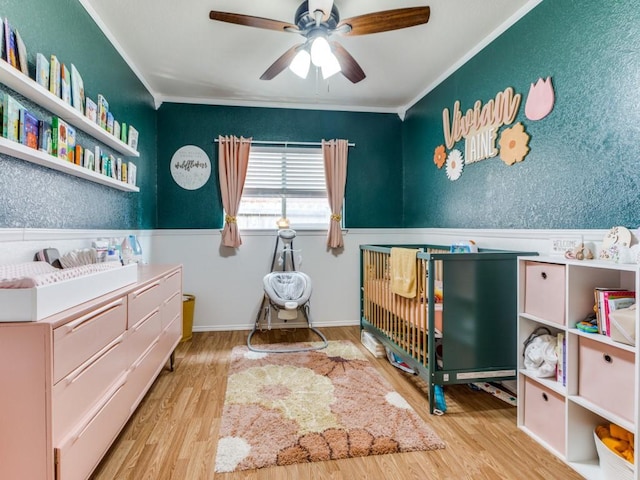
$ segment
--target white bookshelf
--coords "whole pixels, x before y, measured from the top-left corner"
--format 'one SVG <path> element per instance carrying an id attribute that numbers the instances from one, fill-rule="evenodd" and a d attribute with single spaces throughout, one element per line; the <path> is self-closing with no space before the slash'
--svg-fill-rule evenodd
<path id="1" fill-rule="evenodd" d="M 6 139 L 0 136 L 0 153 L 4 154 L 36 164 L 96 183 L 108 186 L 119 190 L 133 192 L 139 192 L 139 187 L 135 186 L 93 171 L 65 160 L 50 155 L 46 153 Z"/>
<path id="2" fill-rule="evenodd" d="M 615 342 L 611 338 L 598 334 L 585 333 L 575 328 L 576 323 L 582 320 L 592 311 L 594 303 L 594 287 L 622 288 L 638 292 L 640 281 L 640 266 L 595 260 L 588 261 L 568 260 L 561 257 L 519 257 L 518 262 L 518 350 L 519 354 L 518 385 L 518 427 L 565 462 L 588 480 L 598 480 L 607 478 L 597 455 L 593 434 L 595 427 L 602 424 L 614 423 L 636 434 L 635 452 L 639 445 L 637 430 L 639 418 L 639 394 L 640 370 L 637 347 Z M 553 334 L 564 333 L 566 341 L 566 385 L 553 378 L 539 378 L 524 368 L 523 353 L 523 342 L 539 326 L 547 327 Z M 549 272 L 560 267 L 560 271 L 564 270 L 564 284 L 559 301 L 555 295 L 550 295 L 550 301 L 564 302 L 564 323 L 559 323 L 558 319 L 547 319 L 525 311 L 526 296 L 537 288 L 536 280 L 526 274 L 528 261 L 549 266 Z M 602 389 L 605 393 L 596 400 L 586 398 L 581 393 L 599 388 L 599 384 L 589 384 L 588 368 L 592 367 L 589 356 L 581 357 L 581 347 L 586 342 L 592 342 L 603 357 L 610 352 L 615 361 L 603 371 L 624 374 L 612 381 L 612 393 Z M 536 418 L 537 412 L 527 407 L 526 388 L 533 388 L 549 395 L 562 409 L 564 421 L 556 424 L 531 423 L 531 419 Z M 628 408 L 623 415 L 616 411 L 617 396 L 632 395 L 632 407 Z M 630 479 L 640 480 L 640 470 L 635 465 Z M 633 360 L 623 366 L 616 355 Z M 557 441 L 558 433 L 565 438 L 560 447 Z M 638 332 L 639 320 L 637 312 L 635 326 Z"/>
<path id="3" fill-rule="evenodd" d="M 126 156 L 139 157 L 139 152 L 135 150 L 102 128 L 96 123 L 87 118 L 84 113 L 77 110 L 50 92 L 35 81 L 4 61 L 0 61 L 0 82 L 42 107 L 63 120 L 91 136 L 95 139 Z"/>

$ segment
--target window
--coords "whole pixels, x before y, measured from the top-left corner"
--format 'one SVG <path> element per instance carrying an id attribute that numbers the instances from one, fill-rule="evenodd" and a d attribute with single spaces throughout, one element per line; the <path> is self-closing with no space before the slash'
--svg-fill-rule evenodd
<path id="1" fill-rule="evenodd" d="M 282 217 L 287 218 L 292 228 L 299 229 L 328 228 L 331 213 L 327 197 L 322 151 L 320 147 L 308 148 L 274 147 L 252 146 L 249 159 L 247 175 L 237 217 L 239 229 L 274 229 L 278 220 Z"/>

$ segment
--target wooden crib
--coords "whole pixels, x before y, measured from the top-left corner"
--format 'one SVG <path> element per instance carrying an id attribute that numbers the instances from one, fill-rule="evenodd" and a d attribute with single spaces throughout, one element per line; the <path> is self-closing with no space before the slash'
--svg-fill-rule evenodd
<path id="1" fill-rule="evenodd" d="M 373 334 L 386 346 L 394 350 L 428 383 L 431 414 L 435 408 L 435 385 L 515 379 L 517 366 L 516 305 L 517 295 L 516 286 L 517 256 L 536 254 L 528 252 L 516 252 L 482 249 L 477 253 L 450 253 L 449 247 L 432 245 L 360 245 L 361 271 L 361 327 Z M 407 298 L 391 293 L 390 252 L 392 246 L 419 249 L 416 258 L 416 297 Z"/>

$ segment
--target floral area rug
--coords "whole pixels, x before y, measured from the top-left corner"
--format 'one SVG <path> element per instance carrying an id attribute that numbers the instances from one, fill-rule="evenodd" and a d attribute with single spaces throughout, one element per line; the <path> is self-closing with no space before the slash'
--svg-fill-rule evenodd
<path id="1" fill-rule="evenodd" d="M 326 349 L 300 353 L 258 353 L 250 351 L 246 346 L 236 347 L 232 351 L 225 399 L 217 448 L 216 472 L 228 472 L 273 466 L 401 452 L 431 450 L 444 448 L 444 443 L 377 371 L 355 345 L 348 341 L 331 341 Z M 272 348 L 292 348 L 294 344 L 272 345 Z"/>

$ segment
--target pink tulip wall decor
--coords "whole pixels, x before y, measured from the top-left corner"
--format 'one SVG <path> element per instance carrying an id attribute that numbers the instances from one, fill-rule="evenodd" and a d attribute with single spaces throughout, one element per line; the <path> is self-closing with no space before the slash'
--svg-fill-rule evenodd
<path id="1" fill-rule="evenodd" d="M 550 76 L 544 80 L 540 77 L 535 84 L 531 84 L 525 107 L 525 114 L 527 119 L 535 121 L 544 118 L 552 111 L 555 101 L 555 96 Z"/>

